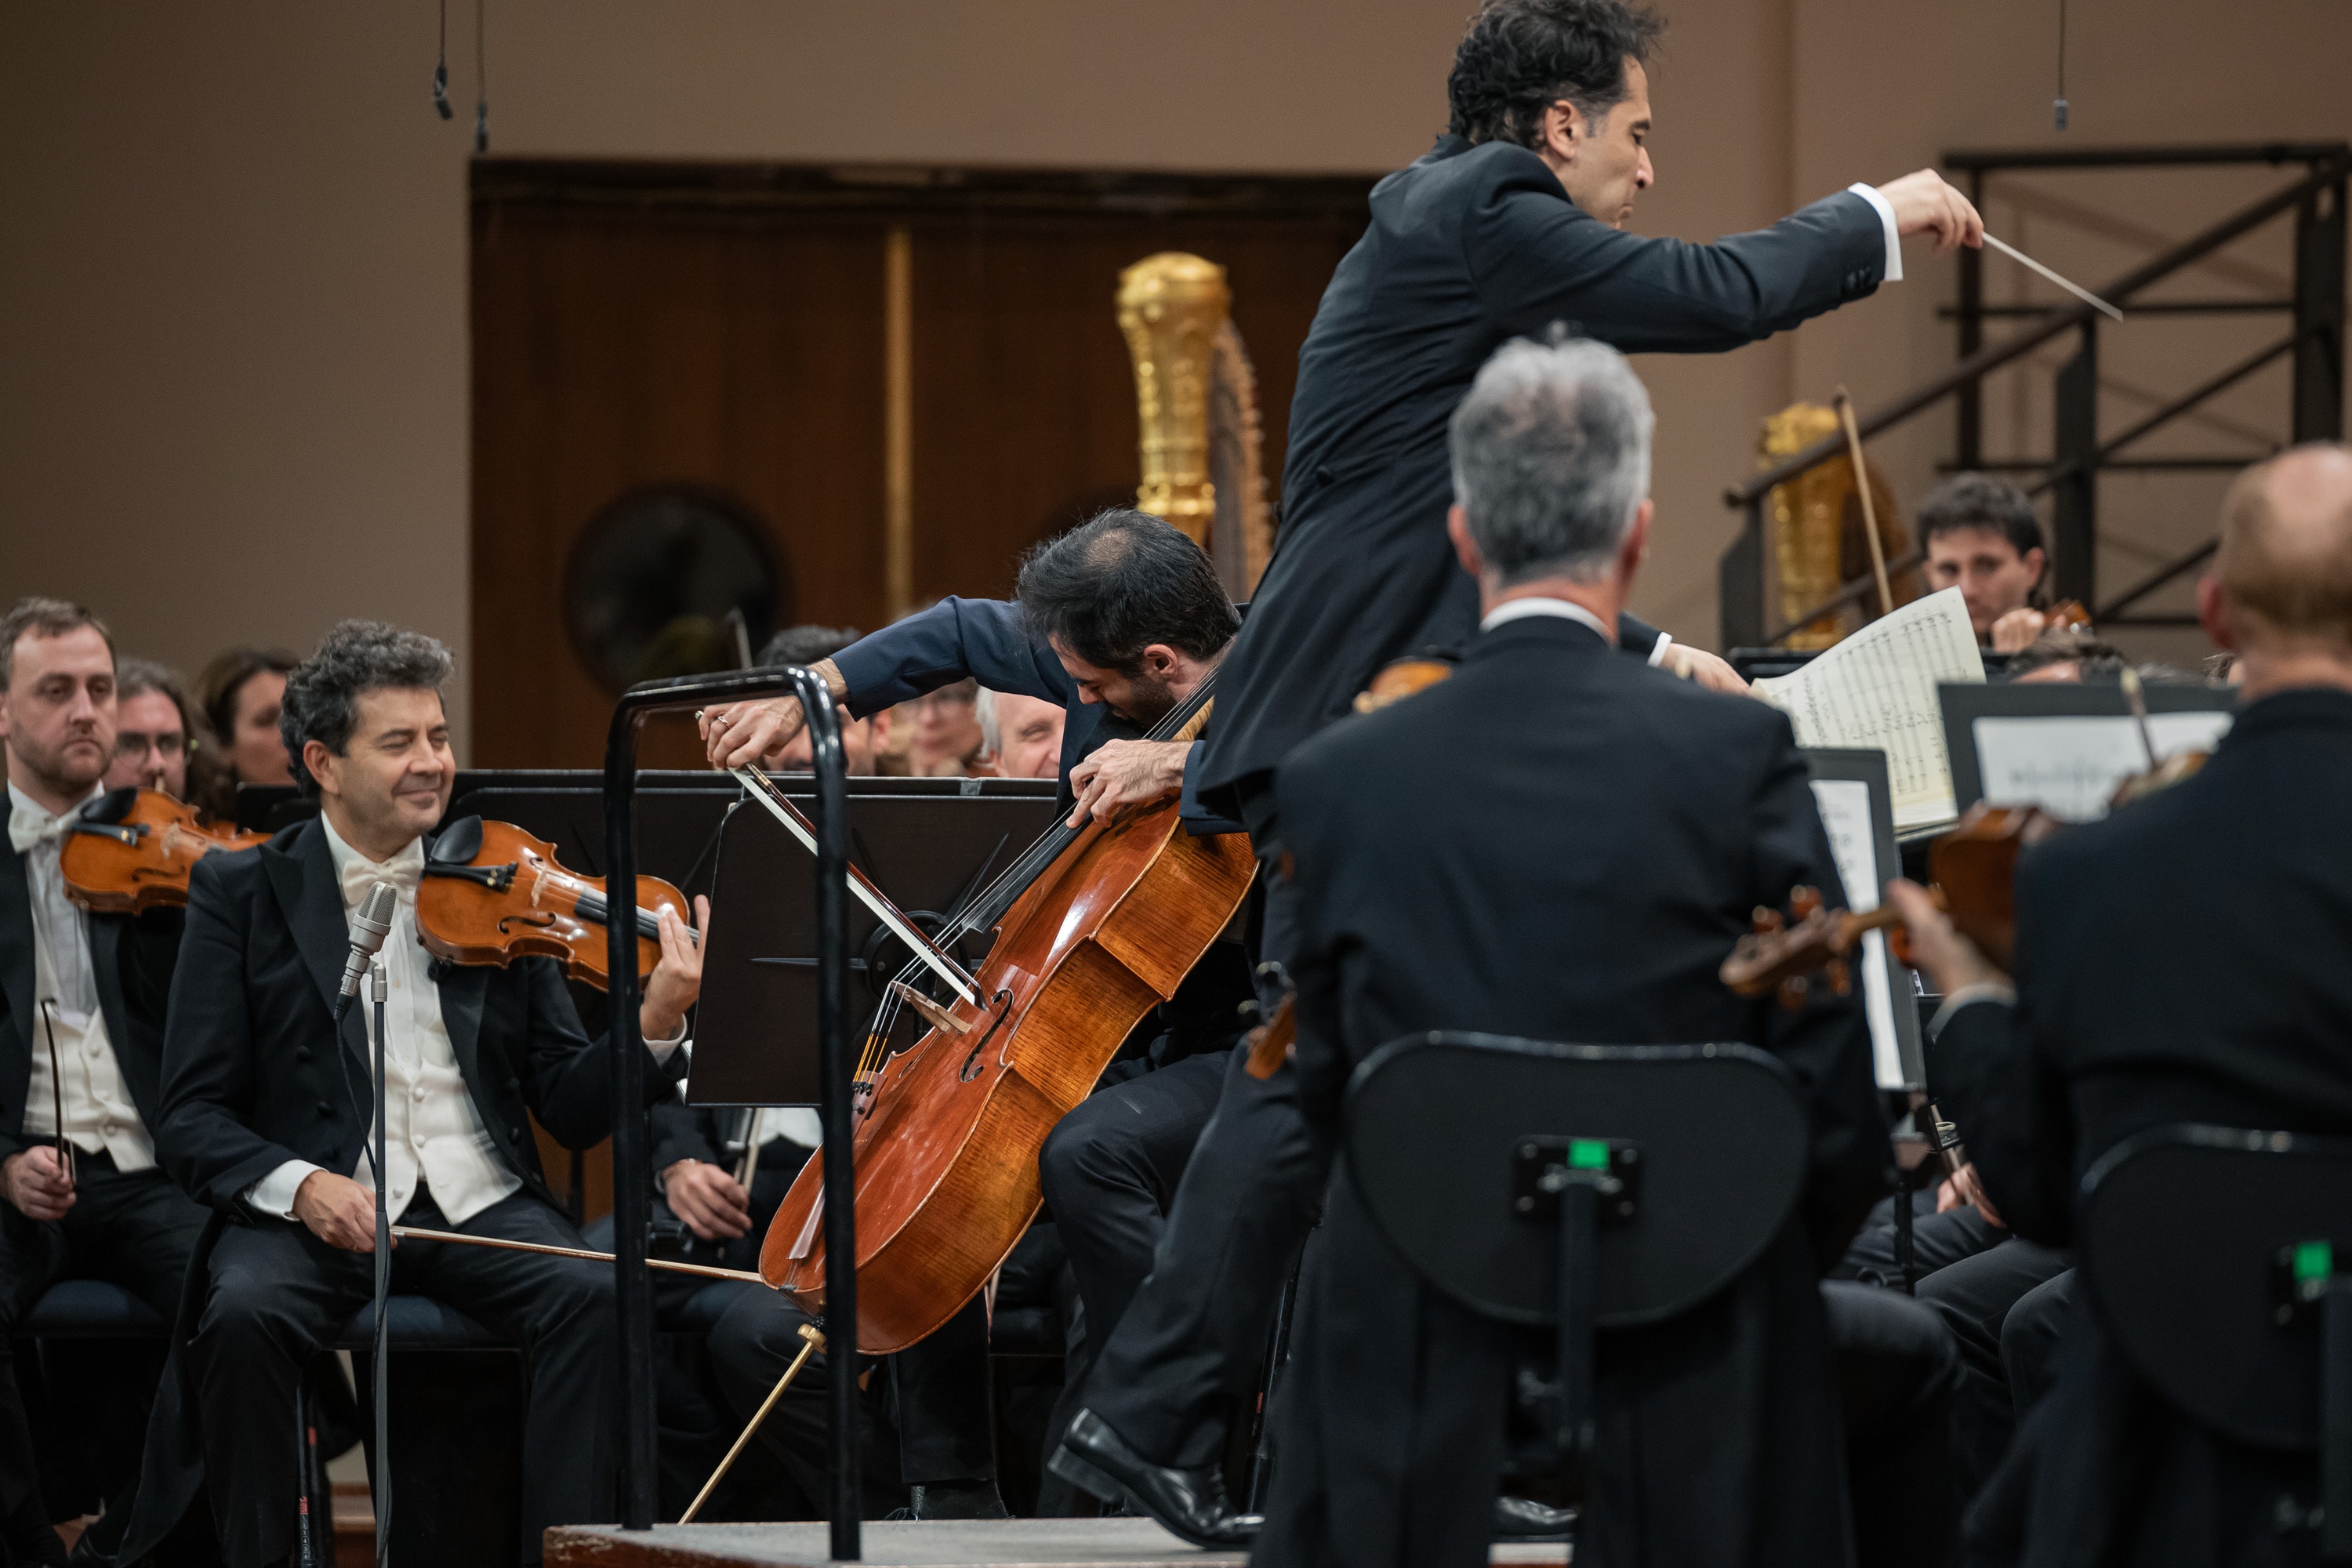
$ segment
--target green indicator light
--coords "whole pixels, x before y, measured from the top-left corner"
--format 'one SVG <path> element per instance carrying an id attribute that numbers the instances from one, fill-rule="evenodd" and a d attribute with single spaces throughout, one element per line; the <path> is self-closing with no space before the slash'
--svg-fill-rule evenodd
<path id="1" fill-rule="evenodd" d="M 2326 1241 L 2298 1243 L 2294 1247 L 2292 1266 L 2294 1277 L 2298 1283 L 2328 1279 L 2334 1272 L 2332 1245 Z"/>
<path id="2" fill-rule="evenodd" d="M 1594 1140 L 1571 1140 L 1569 1148 L 1569 1166 L 1580 1170 L 1606 1170 L 1610 1163 L 1609 1149 L 1605 1141 Z M 2317 1244 L 2324 1248 L 2326 1244 Z"/>

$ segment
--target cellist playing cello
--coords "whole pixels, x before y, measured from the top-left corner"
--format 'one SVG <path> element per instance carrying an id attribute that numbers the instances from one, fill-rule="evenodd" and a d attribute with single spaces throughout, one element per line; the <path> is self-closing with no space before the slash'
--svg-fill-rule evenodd
<path id="1" fill-rule="evenodd" d="M 1017 603 L 953 598 L 862 639 L 814 667 L 855 719 L 971 676 L 991 689 L 1049 700 L 1067 710 L 1061 770 L 1071 822 L 1109 818 L 1130 807 L 1181 795 L 1189 833 L 1238 833 L 1239 824 L 1195 811 L 1187 782 L 1200 742 L 1139 738 L 1199 689 L 1224 655 L 1239 620 L 1202 547 L 1162 520 L 1129 510 L 1109 510 L 1034 551 L 1021 567 Z M 1152 1011 L 1095 1095 L 1061 1120 L 1039 1155 L 1039 1177 L 1086 1303 L 1086 1340 L 1067 1385 L 1073 1398 L 1092 1359 L 1150 1271 L 1173 1190 L 1220 1091 L 1251 990 L 1247 960 L 1237 939 L 1215 942 L 1172 999 Z M 803 724 L 796 699 L 714 707 L 701 721 L 711 763 L 730 768 L 779 757 Z M 993 1484 L 912 1476 L 919 1518 L 1002 1516 Z M 762 1334 L 772 1367 L 740 1346 L 714 1347 L 714 1359 L 764 1388 L 782 1371 L 794 1342 L 790 1332 Z M 985 1399 L 964 1404 L 984 1421 Z M 961 1318 L 940 1333 L 965 1333 Z M 780 1296 L 775 1312 L 793 1312 Z"/>

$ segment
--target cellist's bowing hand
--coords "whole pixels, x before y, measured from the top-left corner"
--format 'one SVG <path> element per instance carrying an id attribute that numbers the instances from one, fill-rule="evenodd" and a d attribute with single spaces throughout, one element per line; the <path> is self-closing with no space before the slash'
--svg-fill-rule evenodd
<path id="1" fill-rule="evenodd" d="M 1129 808 L 1160 800 L 1181 791 L 1185 764 L 1192 742 L 1115 740 L 1106 742 L 1072 769 L 1069 781 L 1077 799 L 1067 826 L 1083 826 L 1090 819 L 1108 822 Z"/>
<path id="2" fill-rule="evenodd" d="M 672 1210 L 695 1236 L 704 1240 L 732 1239 L 747 1235 L 751 1225 L 748 1193 L 721 1167 L 690 1158 L 676 1162 L 662 1173 L 663 1192 Z"/>
<path id="3" fill-rule="evenodd" d="M 656 914 L 660 956 L 646 981 L 639 1016 L 642 1037 L 650 1044 L 671 1042 L 680 1037 L 687 1012 L 698 1000 L 709 925 L 709 905 L 706 896 L 695 898 L 695 925 L 690 930 L 673 907 L 665 902 Z"/>
<path id="4" fill-rule="evenodd" d="M 711 767 L 723 771 L 776 761 L 804 725 L 804 716 L 798 698 L 788 696 L 713 706 L 698 714 L 698 726 Z M 847 697 L 847 683 L 829 658 L 812 667 L 837 700 Z"/>
<path id="5" fill-rule="evenodd" d="M 1899 877 L 1887 883 L 1886 896 L 1901 913 L 1907 936 L 1912 965 L 1927 975 L 1932 991 L 1947 997 L 1968 986 L 1990 984 L 2009 986 L 2010 979 L 1959 931 L 1925 888 Z"/>

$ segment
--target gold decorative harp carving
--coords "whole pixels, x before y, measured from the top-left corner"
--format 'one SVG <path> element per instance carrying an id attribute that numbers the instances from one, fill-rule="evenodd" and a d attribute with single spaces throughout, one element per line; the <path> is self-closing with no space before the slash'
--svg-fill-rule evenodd
<path id="1" fill-rule="evenodd" d="M 1231 295 L 1223 268 L 1195 255 L 1162 251 L 1123 269 L 1117 297 L 1118 324 L 1130 350 L 1137 384 L 1141 477 L 1138 508 L 1166 519 L 1208 549 L 1227 590 L 1237 601 L 1250 596 L 1272 550 L 1272 522 L 1265 494 L 1255 374 L 1230 315 Z"/>
<path id="2" fill-rule="evenodd" d="M 1846 583 L 1871 574 L 1871 561 L 1852 460 L 1842 453 L 1775 487 L 1769 494 L 1766 514 L 1778 623 L 1784 625 L 1836 593 Z M 1837 436 L 1843 427 L 1833 408 L 1801 402 L 1764 419 L 1759 446 L 1760 466 L 1769 467 L 1822 439 Z M 1782 640 L 1791 649 L 1824 648 L 1880 614 L 1875 590 L 1855 605 L 1818 617 Z M 1864 461 L 1883 549 L 1889 563 L 1906 553 L 1910 546 L 1890 488 L 1875 467 Z M 1920 580 L 1916 571 L 1895 574 L 1890 582 L 1896 605 L 1917 597 Z"/>

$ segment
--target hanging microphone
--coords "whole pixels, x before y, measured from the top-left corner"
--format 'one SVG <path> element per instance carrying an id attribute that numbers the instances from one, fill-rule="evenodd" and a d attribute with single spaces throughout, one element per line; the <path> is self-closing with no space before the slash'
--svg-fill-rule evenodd
<path id="1" fill-rule="evenodd" d="M 352 920 L 353 931 L 333 1016 L 338 1024 L 354 1001 L 370 962 L 381 950 L 396 914 L 397 889 L 389 880 L 374 883 Z"/>

